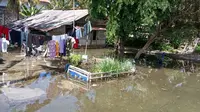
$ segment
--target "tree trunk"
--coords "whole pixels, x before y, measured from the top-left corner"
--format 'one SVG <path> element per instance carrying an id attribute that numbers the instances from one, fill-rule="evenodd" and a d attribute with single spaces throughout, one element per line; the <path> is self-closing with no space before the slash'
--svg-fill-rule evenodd
<path id="1" fill-rule="evenodd" d="M 115 46 L 115 54 L 118 55 L 119 42 L 119 40 L 118 38 Z"/>
<path id="2" fill-rule="evenodd" d="M 158 37 L 161 31 L 161 25 L 162 24 L 159 24 L 156 29 L 155 35 L 154 33 L 147 42 L 142 49 L 139 50 L 135 57 L 135 59 L 138 59 L 142 53 L 144 53 L 145 50 L 153 43 L 156 38 L 157 37 Z M 167 28 L 165 28 L 162 30 L 163 31 Z"/>
<path id="3" fill-rule="evenodd" d="M 20 10 L 19 9 L 19 5 L 17 5 L 16 8 L 17 20 L 21 19 L 20 18 L 20 13 L 19 15 Z"/>
<path id="4" fill-rule="evenodd" d="M 116 52 L 115 50 L 116 55 L 120 56 L 118 57 L 123 57 L 124 55 L 124 43 L 122 39 L 120 38 L 118 38 L 116 48 Z"/>
<path id="5" fill-rule="evenodd" d="M 18 0 L 12 0 L 12 4 L 11 2 L 12 5 L 13 3 L 14 11 L 16 13 L 16 17 L 18 21 L 20 18 L 19 11 L 20 13 L 20 2 L 19 4 Z M 14 4 L 15 4 L 15 5 L 14 6 Z"/>
<path id="6" fill-rule="evenodd" d="M 145 44 L 143 48 L 138 51 L 135 57 L 135 59 L 138 59 L 143 52 L 144 54 L 144 52 L 151 44 L 152 43 L 153 43 L 156 38 L 158 34 L 157 32 L 156 34 L 151 36 L 147 43 Z"/>
<path id="7" fill-rule="evenodd" d="M 119 38 L 119 42 L 118 51 L 119 57 L 123 57 L 124 55 L 124 43 L 123 39 Z"/>

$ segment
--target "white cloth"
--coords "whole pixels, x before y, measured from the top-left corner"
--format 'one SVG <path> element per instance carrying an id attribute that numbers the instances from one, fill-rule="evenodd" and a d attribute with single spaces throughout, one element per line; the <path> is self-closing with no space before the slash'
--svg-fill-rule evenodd
<path id="1" fill-rule="evenodd" d="M 64 35 L 54 35 L 52 36 L 52 40 L 54 40 L 58 42 L 60 42 L 60 40 L 64 40 L 67 39 L 68 35 L 66 34 L 62 34 Z"/>
<path id="2" fill-rule="evenodd" d="M 52 41 L 53 40 L 57 42 L 61 41 L 60 40 L 60 37 L 62 36 L 58 35 L 53 35 L 52 37 Z"/>
<path id="3" fill-rule="evenodd" d="M 8 45 L 10 44 L 8 40 L 5 39 L 7 38 L 2 38 L 2 52 L 7 52 Z"/>
<path id="4" fill-rule="evenodd" d="M 67 39 L 72 41 L 70 42 L 73 44 L 75 44 L 76 43 L 75 38 L 70 36 L 68 36 Z"/>

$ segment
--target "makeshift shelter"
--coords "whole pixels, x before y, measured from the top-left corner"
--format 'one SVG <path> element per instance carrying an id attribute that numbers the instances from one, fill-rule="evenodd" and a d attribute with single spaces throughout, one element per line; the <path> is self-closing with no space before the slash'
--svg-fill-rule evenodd
<path id="1" fill-rule="evenodd" d="M 33 30 L 36 30 L 44 32 L 49 34 L 50 36 L 55 35 L 68 34 L 73 30 L 73 26 L 78 26 L 78 27 L 83 28 L 83 26 L 87 21 L 88 14 L 88 10 L 86 9 L 84 10 L 44 10 L 40 13 L 34 16 L 20 20 L 17 21 L 10 24 L 11 28 L 16 29 L 20 28 L 21 27 L 26 26 Z M 105 34 L 105 23 L 103 27 L 99 25 L 99 26 L 92 22 L 93 31 L 89 34 L 89 45 L 97 45 L 104 46 L 106 37 Z M 79 39 L 79 45 L 83 45 L 84 46 L 86 42 L 86 37 L 83 37 Z M 73 22 L 75 22 L 75 24 L 73 25 Z"/>

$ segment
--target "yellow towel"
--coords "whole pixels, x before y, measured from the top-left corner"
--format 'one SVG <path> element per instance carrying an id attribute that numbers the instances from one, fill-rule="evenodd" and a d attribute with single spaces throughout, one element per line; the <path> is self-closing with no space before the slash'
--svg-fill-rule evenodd
<path id="1" fill-rule="evenodd" d="M 60 43 L 56 42 L 56 55 L 58 58 L 59 54 L 59 44 Z"/>

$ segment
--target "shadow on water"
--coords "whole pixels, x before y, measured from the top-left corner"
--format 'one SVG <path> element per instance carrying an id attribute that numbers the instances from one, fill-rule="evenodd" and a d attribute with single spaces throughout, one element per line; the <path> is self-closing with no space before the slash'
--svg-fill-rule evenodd
<path id="1" fill-rule="evenodd" d="M 5 60 L 0 57 L 0 64 L 6 64 L 4 62 Z"/>
<path id="2" fill-rule="evenodd" d="M 178 59 L 167 56 L 163 56 L 162 54 L 150 55 L 145 55 L 143 54 L 138 60 L 134 60 L 136 61 L 136 65 L 138 66 L 145 67 L 150 67 L 156 69 L 165 68 L 169 69 L 173 69 L 177 70 L 184 69 L 185 71 L 194 72 L 196 68 L 197 70 L 199 65 L 200 65 L 199 62 L 192 61 L 186 60 L 178 60 Z M 124 57 L 132 59 L 134 55 L 127 55 Z"/>

